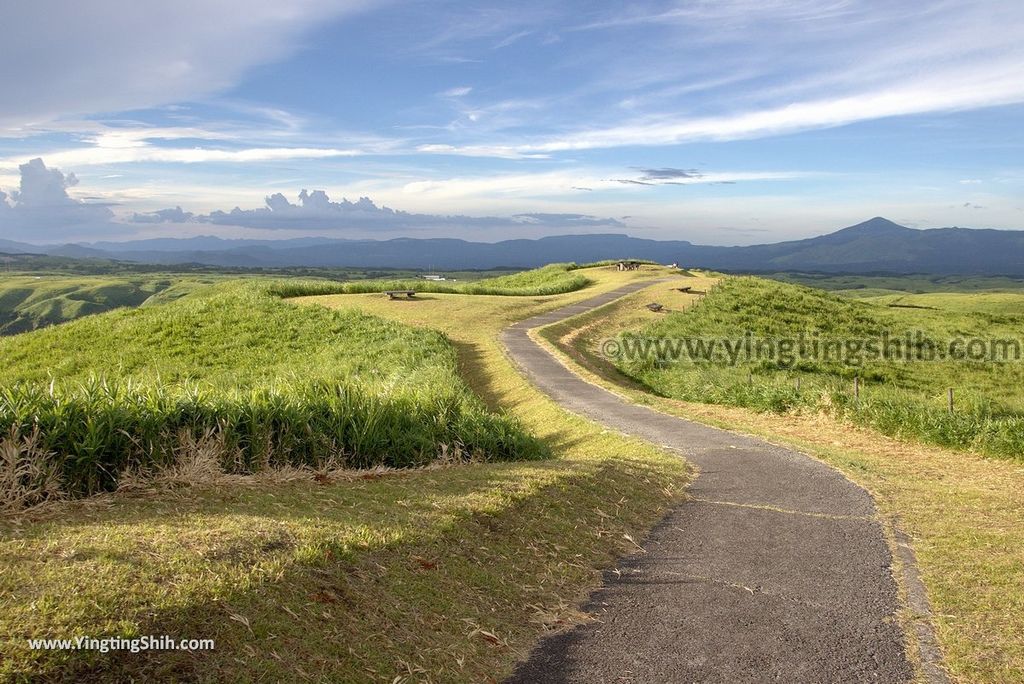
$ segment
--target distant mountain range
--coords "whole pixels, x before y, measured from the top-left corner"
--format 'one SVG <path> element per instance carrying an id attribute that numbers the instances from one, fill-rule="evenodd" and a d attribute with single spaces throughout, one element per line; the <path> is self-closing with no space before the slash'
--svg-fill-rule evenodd
<path id="1" fill-rule="evenodd" d="M 165 265 L 192 264 L 226 267 L 315 267 L 412 268 L 445 270 L 533 267 L 552 262 L 569 261 L 583 262 L 622 258 L 652 259 L 664 263 L 676 262 L 684 266 L 748 272 L 803 271 L 846 273 L 915 273 L 1024 276 L 1024 231 L 949 228 L 921 230 L 907 228 L 879 216 L 865 222 L 814 238 L 770 244 L 733 247 L 696 245 L 686 241 L 657 241 L 616 234 L 584 234 L 483 243 L 454 239 L 347 240 L 311 237 L 282 240 L 230 240 L 207 236 L 182 239 L 171 238 L 40 247 L 0 239 L 0 253 L 37 253 L 76 258 L 97 258 Z"/>

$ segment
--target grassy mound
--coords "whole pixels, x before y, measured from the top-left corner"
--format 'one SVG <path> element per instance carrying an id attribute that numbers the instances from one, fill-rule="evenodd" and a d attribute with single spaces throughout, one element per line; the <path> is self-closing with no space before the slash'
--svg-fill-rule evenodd
<path id="1" fill-rule="evenodd" d="M 51 493 L 56 480 L 65 493 L 82 495 L 113 488 L 125 469 L 148 469 L 175 463 L 195 444 L 215 442 L 222 467 L 229 472 L 252 472 L 268 465 L 415 466 L 440 457 L 500 460 L 543 456 L 544 450 L 511 419 L 488 411 L 458 377 L 456 353 L 441 334 L 381 320 L 358 312 L 296 307 L 268 293 L 267 284 L 234 282 L 161 306 L 125 309 L 0 341 L 0 353 L 7 363 L 0 371 L 0 423 L 8 433 L 7 497 L 18 496 L 25 502 Z"/>
<path id="2" fill-rule="evenodd" d="M 575 264 L 552 264 L 540 268 L 513 274 L 469 282 L 414 280 L 368 280 L 341 282 L 305 280 L 278 281 L 269 287 L 271 292 L 282 297 L 312 296 L 317 295 L 373 293 L 396 289 L 412 289 L 418 292 L 479 295 L 540 296 L 568 293 L 584 288 L 591 282 L 587 277 L 577 272 L 580 267 Z"/>
<path id="3" fill-rule="evenodd" d="M 661 395 L 691 401 L 735 405 L 765 411 L 784 411 L 803 408 L 836 412 L 896 436 L 916 438 L 949 447 L 972 448 L 993 456 L 1024 458 L 1024 407 L 1017 389 L 1024 378 L 1023 364 L 960 360 L 904 362 L 884 358 L 861 361 L 850 359 L 744 359 L 731 363 L 724 348 L 719 344 L 713 357 L 705 361 L 673 361 L 669 350 L 652 348 L 638 358 L 622 358 L 617 364 L 620 370 Z M 887 335 L 902 340 L 910 332 L 916 349 L 943 345 L 952 338 L 1016 338 L 1024 325 L 1024 315 L 968 311 L 958 299 L 957 306 L 925 308 L 895 308 L 842 297 L 800 286 L 747 277 L 726 279 L 698 305 L 685 312 L 671 314 L 633 334 L 628 332 L 622 342 L 635 344 L 638 339 L 692 339 L 736 341 L 748 334 L 754 339 L 817 339 L 823 342 L 854 343 Z M 946 390 L 954 387 L 957 411 L 947 412 Z M 852 396 L 854 376 L 863 383 L 859 402 Z"/>

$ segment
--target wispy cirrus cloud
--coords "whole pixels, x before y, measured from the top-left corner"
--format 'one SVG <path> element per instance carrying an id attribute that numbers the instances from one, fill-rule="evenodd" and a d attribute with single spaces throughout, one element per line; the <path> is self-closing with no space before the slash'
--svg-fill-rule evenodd
<path id="1" fill-rule="evenodd" d="M 634 178 L 615 177 L 615 172 L 584 168 L 529 173 L 459 176 L 409 182 L 399 188 L 403 195 L 426 197 L 441 201 L 463 198 L 500 198 L 510 196 L 525 199 L 530 198 L 541 199 L 581 190 L 623 192 L 627 190 L 623 185 L 651 186 L 662 185 L 734 184 L 741 182 L 771 182 L 804 179 L 826 175 L 818 172 L 804 171 L 704 171 L 668 168 L 644 169 Z"/>
<path id="2" fill-rule="evenodd" d="M 578 69 L 590 59 L 588 79 L 574 82 L 549 103 L 571 118 L 557 123 L 544 119 L 548 110 L 537 111 L 533 119 L 544 124 L 529 133 L 489 130 L 485 139 L 429 141 L 417 148 L 424 153 L 513 159 L 548 158 L 577 151 L 763 138 L 886 118 L 962 111 L 1024 102 L 1024 81 L 1018 76 L 1024 65 L 1024 4 L 995 2 L 915 4 L 860 0 L 820 0 L 752 2 L 748 0 L 722 0 L 718 2 L 639 2 L 595 14 L 561 29 L 572 34 L 602 34 L 601 46 L 609 41 L 633 46 L 610 62 L 602 49 L 582 50 L 563 69 Z"/>
<path id="3" fill-rule="evenodd" d="M 297 48 L 299 36 L 329 19 L 347 16 L 384 4 L 370 0 L 298 0 L 285 4 L 263 0 L 220 0 L 213 2 L 190 0 L 166 4 L 141 3 L 130 0 L 98 0 L 94 2 L 6 3 L 0 23 L 0 59 L 5 65 L 4 96 L 0 104 L 0 129 L 75 115 L 127 110 L 196 99 L 223 90 L 237 82 L 248 69 L 283 57 Z"/>
<path id="4" fill-rule="evenodd" d="M 29 140 L 60 134 L 62 138 L 72 138 L 74 143 L 53 144 L 41 153 L 51 165 L 78 168 L 89 166 L 127 164 L 146 162 L 173 164 L 234 163 L 242 164 L 275 161 L 353 157 L 371 153 L 379 153 L 396 145 L 397 141 L 369 137 L 326 135 L 317 136 L 287 112 L 276 111 L 272 113 L 261 112 L 261 116 L 270 116 L 282 125 L 268 126 L 259 122 L 216 122 L 209 125 L 155 126 L 138 121 L 105 123 L 94 121 L 54 123 L 31 128 Z M 0 170 L 11 170 L 40 154 L 35 153 L 0 157 Z M 349 147 L 326 146 L 323 142 L 340 142 L 344 140 L 356 143 Z"/>
<path id="5" fill-rule="evenodd" d="M 929 78 L 887 89 L 834 98 L 815 100 L 720 116 L 685 118 L 658 117 L 654 120 L 632 122 L 607 128 L 587 129 L 541 139 L 470 145 L 420 145 L 420 152 L 503 158 L 544 158 L 561 152 L 634 146 L 673 145 L 704 141 L 727 141 L 793 133 L 809 129 L 833 127 L 873 119 L 1004 105 L 1024 101 L 1024 80 L 1019 77 L 1019 62 L 1007 60 L 994 65 L 985 74 L 961 73 Z"/>
<path id="6" fill-rule="evenodd" d="M 469 86 L 460 86 L 456 87 L 450 88 L 439 94 L 443 97 L 452 98 L 457 98 L 465 96 L 472 92 L 473 88 Z"/>
<path id="7" fill-rule="evenodd" d="M 352 149 L 288 147 L 273 147 L 230 149 L 220 149 L 208 147 L 196 148 L 176 148 L 153 145 L 143 145 L 135 147 L 112 148 L 101 146 L 56 151 L 46 154 L 47 160 L 56 165 L 81 167 L 85 166 L 149 162 L 194 164 L 211 162 L 248 163 L 272 161 L 353 157 L 363 154 L 360 150 Z M 0 161 L 0 166 L 10 166 L 19 163 L 19 158 Z"/>

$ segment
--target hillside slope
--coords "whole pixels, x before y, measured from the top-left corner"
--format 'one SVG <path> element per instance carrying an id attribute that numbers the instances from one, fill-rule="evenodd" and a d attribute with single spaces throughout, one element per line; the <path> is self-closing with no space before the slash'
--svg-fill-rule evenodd
<path id="1" fill-rule="evenodd" d="M 779 412 L 800 409 L 837 413 L 890 434 L 1002 457 L 1024 460 L 1024 407 L 1018 390 L 1024 375 L 1020 361 L 993 360 L 986 355 L 998 352 L 1002 341 L 1019 342 L 1024 319 L 1019 309 L 1003 312 L 977 311 L 963 305 L 962 297 L 944 301 L 936 297 L 928 308 L 897 308 L 850 299 L 819 290 L 752 277 L 727 278 L 698 305 L 684 312 L 671 313 L 637 330 L 624 331 L 622 346 L 636 351 L 618 358 L 617 365 L 623 372 L 660 395 L 690 401 L 740 406 Z M 977 343 L 985 358 L 956 357 Z M 948 388 L 954 388 L 956 411 L 949 414 L 946 404 Z M 852 392 L 854 377 L 859 378 L 859 399 Z"/>

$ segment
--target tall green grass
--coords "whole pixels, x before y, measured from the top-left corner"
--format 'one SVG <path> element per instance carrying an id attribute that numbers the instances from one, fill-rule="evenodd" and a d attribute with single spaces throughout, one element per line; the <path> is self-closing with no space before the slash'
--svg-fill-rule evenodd
<path id="1" fill-rule="evenodd" d="M 251 473 L 274 466 L 343 467 L 365 468 L 375 466 L 408 467 L 428 464 L 440 457 L 508 460 L 539 455 L 538 445 L 507 418 L 486 412 L 457 385 L 434 388 L 369 387 L 348 381 L 328 382 L 237 390 L 185 385 L 150 386 L 98 379 L 83 383 L 51 387 L 28 384 L 0 388 L 0 420 L 18 436 L 36 435 L 35 452 L 49 460 L 49 468 L 58 470 L 66 494 L 83 495 L 114 488 L 124 470 L 151 470 L 174 465 L 194 443 L 214 438 L 222 470 L 234 473 Z"/>
<path id="2" fill-rule="evenodd" d="M 441 334 L 386 321 L 357 312 L 295 306 L 270 293 L 274 288 L 258 281 L 227 282 L 170 303 L 91 316 L 59 326 L 0 340 L 0 427 L 13 429 L 13 440 L 31 440 L 35 459 L 45 461 L 36 477 L 57 472 L 64 492 L 76 496 L 112 489 L 125 469 L 151 470 L 173 464 L 196 439 L 215 439 L 223 469 L 246 474 L 273 465 L 368 467 L 378 465 L 402 467 L 426 464 L 438 458 L 500 460 L 544 457 L 545 449 L 510 417 L 490 412 L 459 378 L 455 350 Z"/>
<path id="3" fill-rule="evenodd" d="M 1024 375 L 1022 364 L 972 361 L 910 362 L 880 360 L 848 365 L 838 361 L 804 360 L 789 364 L 766 360 L 731 365 L 723 355 L 706 362 L 674 361 L 652 349 L 645 357 L 618 359 L 618 369 L 658 394 L 684 400 L 739 406 L 772 413 L 793 410 L 828 411 L 895 436 L 917 439 L 951 448 L 972 449 L 991 456 L 1024 459 L 1024 400 L 1019 391 Z M 801 334 L 827 339 L 859 339 L 921 331 L 925 339 L 938 342 L 956 336 L 1017 337 L 1024 326 L 1024 316 L 964 311 L 962 306 L 948 310 L 895 309 L 840 297 L 818 290 L 756 278 L 727 278 L 693 309 L 669 315 L 642 330 L 625 332 L 622 337 L 736 339 L 748 332 L 759 338 L 792 338 Z M 947 411 L 946 390 L 954 387 L 955 411 Z M 854 397 L 853 380 L 858 377 L 861 388 L 859 400 Z"/>

